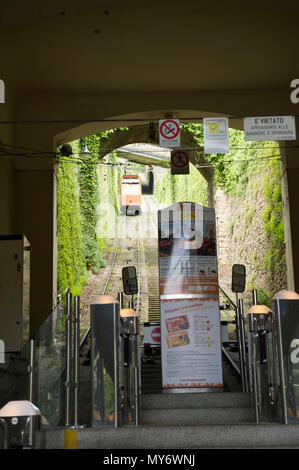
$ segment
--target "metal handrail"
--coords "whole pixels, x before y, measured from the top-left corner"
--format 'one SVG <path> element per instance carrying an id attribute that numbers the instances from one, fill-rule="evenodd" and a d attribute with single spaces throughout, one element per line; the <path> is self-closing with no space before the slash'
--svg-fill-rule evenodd
<path id="1" fill-rule="evenodd" d="M 227 298 L 229 301 L 229 302 L 233 307 L 235 310 L 237 307 L 237 306 L 235 302 L 233 300 L 220 284 L 218 282 L 218 286 L 219 288 L 222 292 Z"/>
<path id="2" fill-rule="evenodd" d="M 227 352 L 223 346 L 222 347 L 222 351 L 226 357 L 229 361 L 232 366 L 238 374 L 239 375 L 241 375 L 241 371 L 240 369 L 231 357 Z M 236 304 L 230 296 L 220 284 L 218 282 L 218 287 L 227 298 L 230 304 L 231 304 L 236 312 L 237 306 Z"/>
<path id="3" fill-rule="evenodd" d="M 137 246 L 137 261 L 138 279 L 138 289 L 137 298 L 136 309 L 136 313 L 139 313 L 140 299 L 140 290 L 141 272 L 141 268 L 140 249 L 140 239 L 138 235 Z"/>

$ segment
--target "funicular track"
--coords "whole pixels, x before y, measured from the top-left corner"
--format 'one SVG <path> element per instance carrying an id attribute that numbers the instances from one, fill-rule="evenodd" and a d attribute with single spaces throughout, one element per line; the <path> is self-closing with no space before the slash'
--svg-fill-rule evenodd
<path id="1" fill-rule="evenodd" d="M 146 224 L 146 218 L 157 206 L 155 200 L 149 196 L 145 196 L 143 209 L 141 214 L 136 216 L 120 216 L 118 233 L 119 237 L 110 242 L 110 265 L 106 275 L 105 283 L 101 290 L 93 294 L 112 295 L 116 298 L 118 293 L 123 291 L 122 278 L 122 267 L 134 264 L 136 268 L 138 280 L 138 293 L 134 300 L 134 308 L 140 316 L 140 345 L 143 346 L 143 325 L 147 322 L 160 324 L 159 281 L 158 268 L 157 241 L 156 226 L 151 227 L 152 233 L 142 234 L 142 230 Z M 161 392 L 161 363 L 160 348 L 153 349 L 154 357 L 150 357 L 144 360 L 144 347 L 141 351 L 142 359 L 141 369 L 142 379 L 142 393 Z M 84 321 L 87 329 L 80 342 L 80 352 L 81 374 L 83 380 L 88 381 L 90 373 L 90 336 L 89 313 L 87 322 L 87 314 Z M 124 308 L 127 308 L 130 298 L 124 295 Z M 154 222 L 157 214 L 154 214 Z"/>
<path id="2" fill-rule="evenodd" d="M 140 239 L 138 235 L 138 230 L 136 230 L 136 238 L 124 238 L 120 237 L 115 239 L 112 248 L 113 253 L 109 269 L 104 286 L 101 292 L 97 292 L 95 295 L 101 294 L 102 295 L 106 295 L 110 294 L 117 298 L 117 294 L 123 290 L 121 272 L 123 267 L 127 265 L 135 265 L 137 269 L 138 283 L 140 283 Z M 91 328 L 89 323 L 86 331 L 82 337 L 80 343 L 81 357 L 85 356 L 89 354 L 90 344 L 90 334 Z M 138 313 L 140 301 L 138 293 L 135 305 L 135 308 Z"/>
<path id="3" fill-rule="evenodd" d="M 139 234 L 139 224 L 138 217 L 121 217 L 120 221 L 126 221 L 131 228 L 130 232 L 131 236 L 125 238 L 125 232 L 119 230 L 119 237 L 115 239 L 112 245 L 112 256 L 109 257 L 111 261 L 106 277 L 104 286 L 100 292 L 94 292 L 94 296 L 100 295 L 112 295 L 116 299 L 118 293 L 123 291 L 122 278 L 122 267 L 133 264 L 136 268 L 138 277 L 138 282 L 140 285 L 140 262 L 141 246 Z M 91 353 L 91 328 L 89 324 L 85 333 L 81 340 L 80 345 L 80 402 L 88 405 L 79 409 L 80 422 L 90 425 L 90 418 L 91 414 L 90 405 L 90 377 L 91 371 L 90 367 Z M 140 307 L 140 298 L 138 294 L 134 301 L 134 308 L 138 311 Z M 128 308 L 128 301 L 131 300 L 124 295 L 124 308 Z"/>

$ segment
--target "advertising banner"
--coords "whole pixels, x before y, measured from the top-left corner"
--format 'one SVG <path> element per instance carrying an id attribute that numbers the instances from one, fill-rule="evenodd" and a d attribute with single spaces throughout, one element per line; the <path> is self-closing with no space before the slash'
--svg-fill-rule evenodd
<path id="1" fill-rule="evenodd" d="M 160 288 L 162 365 L 163 389 L 194 388 L 194 392 L 203 387 L 219 388 L 223 386 L 222 379 L 220 325 L 220 320 L 218 294 L 218 284 L 214 211 L 194 203 L 178 203 L 158 212 L 159 262 Z"/>

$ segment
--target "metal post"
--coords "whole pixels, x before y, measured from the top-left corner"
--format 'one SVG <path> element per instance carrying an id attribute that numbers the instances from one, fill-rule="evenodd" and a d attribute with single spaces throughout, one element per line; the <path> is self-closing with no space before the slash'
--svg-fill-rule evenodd
<path id="1" fill-rule="evenodd" d="M 67 292 L 67 304 L 66 327 L 66 380 L 65 384 L 66 390 L 66 397 L 65 426 L 71 426 L 71 402 L 72 368 L 72 309 L 72 294 Z"/>
<path id="2" fill-rule="evenodd" d="M 243 381 L 244 387 L 243 392 L 248 392 L 249 390 L 248 373 L 248 369 L 246 355 L 246 342 L 245 337 L 244 318 L 244 314 L 243 299 L 239 299 L 239 310 L 240 332 L 241 348 L 242 364 L 241 362 L 242 367 L 241 372 L 243 377 Z"/>
<path id="3" fill-rule="evenodd" d="M 255 289 L 253 289 L 252 292 L 253 305 L 257 305 L 257 290 Z"/>
<path id="4" fill-rule="evenodd" d="M 134 382 L 134 401 L 135 421 L 135 426 L 139 425 L 139 365 L 138 358 L 139 338 L 138 334 L 139 330 L 139 322 L 138 317 L 134 317 L 134 327 L 132 341 L 133 339 L 133 352 L 134 356 L 132 366 L 133 364 Z"/>
<path id="5" fill-rule="evenodd" d="M 115 411 L 115 428 L 119 426 L 119 401 L 120 403 L 119 396 L 119 341 L 118 337 L 119 333 L 119 313 L 116 309 L 114 312 L 114 377 Z"/>
<path id="6" fill-rule="evenodd" d="M 238 293 L 236 293 L 236 307 L 235 311 L 236 315 L 236 328 L 238 347 L 239 351 L 240 369 L 241 374 L 242 392 L 246 391 L 245 387 L 244 366 L 243 347 L 242 343 L 241 326 L 240 309 L 239 304 Z"/>
<path id="7" fill-rule="evenodd" d="M 80 373 L 80 297 L 75 295 L 74 300 L 74 426 L 79 426 L 79 395 Z"/>
<path id="8" fill-rule="evenodd" d="M 34 397 L 34 377 L 35 369 L 34 371 L 35 357 L 35 342 L 32 338 L 30 341 L 30 354 L 28 371 L 29 373 L 29 400 L 32 404 L 33 403 L 35 402 Z"/>
<path id="9" fill-rule="evenodd" d="M 119 292 L 117 298 L 118 296 L 118 300 L 120 304 L 120 309 L 123 309 L 123 292 Z"/>
<path id="10" fill-rule="evenodd" d="M 260 409 L 258 391 L 257 365 L 256 351 L 257 321 L 251 313 L 249 316 L 249 333 L 251 338 L 252 358 L 252 375 L 253 395 L 254 403 L 255 419 L 256 423 L 260 423 Z"/>
<path id="11" fill-rule="evenodd" d="M 280 308 L 279 301 L 276 301 L 277 309 L 277 332 L 278 354 L 279 369 L 280 377 L 280 391 L 281 395 L 282 415 L 283 423 L 287 425 L 287 405 L 286 392 L 285 375 L 284 360 L 282 340 L 281 325 Z"/>

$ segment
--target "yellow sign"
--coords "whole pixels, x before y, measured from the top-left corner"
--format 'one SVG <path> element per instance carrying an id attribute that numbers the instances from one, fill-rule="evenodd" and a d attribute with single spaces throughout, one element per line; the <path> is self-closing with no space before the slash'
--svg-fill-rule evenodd
<path id="1" fill-rule="evenodd" d="M 217 134 L 218 132 L 218 122 L 212 123 L 211 122 L 207 124 L 208 132 L 210 134 Z"/>

